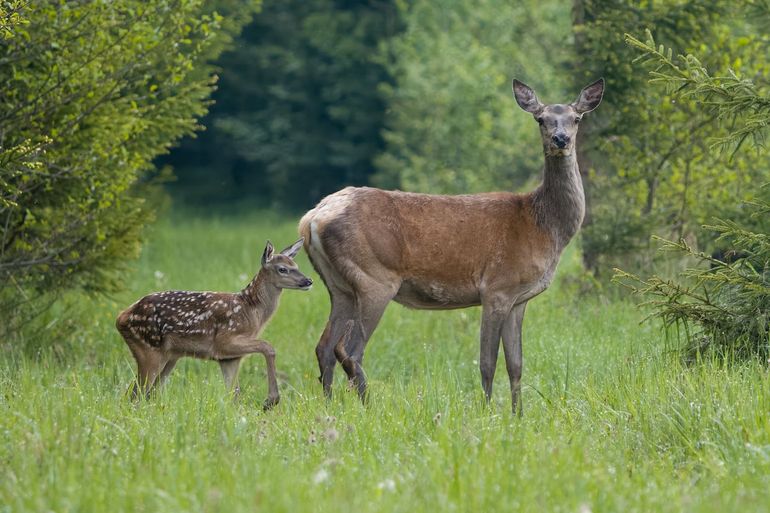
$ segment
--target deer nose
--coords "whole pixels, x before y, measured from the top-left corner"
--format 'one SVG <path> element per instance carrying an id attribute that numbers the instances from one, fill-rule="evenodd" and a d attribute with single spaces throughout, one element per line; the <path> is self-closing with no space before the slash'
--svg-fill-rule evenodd
<path id="1" fill-rule="evenodd" d="M 313 283 L 312 279 L 306 277 L 302 284 L 303 287 L 308 287 L 312 285 Z"/>
<path id="2" fill-rule="evenodd" d="M 563 133 L 556 133 L 552 138 L 552 140 L 557 147 L 561 149 L 565 148 L 569 142 L 569 136 Z"/>

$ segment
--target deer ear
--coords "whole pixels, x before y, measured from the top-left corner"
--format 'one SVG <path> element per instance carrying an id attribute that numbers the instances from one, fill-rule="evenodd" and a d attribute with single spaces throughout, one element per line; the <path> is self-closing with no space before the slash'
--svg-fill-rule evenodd
<path id="1" fill-rule="evenodd" d="M 572 105 L 579 114 L 583 114 L 594 110 L 601 102 L 604 90 L 604 81 L 602 77 L 600 79 L 585 87 L 581 92 L 577 100 Z"/>
<path id="2" fill-rule="evenodd" d="M 261 262 L 263 266 L 272 260 L 274 252 L 274 247 L 268 239 L 263 253 Z"/>
<path id="3" fill-rule="evenodd" d="M 519 106 L 524 110 L 530 113 L 535 114 L 539 113 L 544 107 L 542 103 L 538 99 L 534 91 L 524 83 L 514 79 L 512 83 L 513 94 Z"/>
<path id="4" fill-rule="evenodd" d="M 301 237 L 300 239 L 290 246 L 281 251 L 281 254 L 293 259 L 297 255 L 301 249 L 304 242 L 304 237 Z"/>

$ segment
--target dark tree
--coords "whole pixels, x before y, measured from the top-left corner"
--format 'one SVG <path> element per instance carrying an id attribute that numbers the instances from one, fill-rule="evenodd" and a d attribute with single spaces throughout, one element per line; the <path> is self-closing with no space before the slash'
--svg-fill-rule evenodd
<path id="1" fill-rule="evenodd" d="M 164 161 L 174 166 L 178 180 L 170 189 L 177 198 L 196 204 L 251 199 L 288 208 L 306 208 L 323 196 L 347 184 L 365 184 L 373 170 L 371 160 L 382 148 L 381 131 L 385 106 L 379 90 L 380 84 L 390 79 L 377 59 L 379 43 L 398 29 L 398 17 L 393 3 L 388 1 L 287 0 L 265 3 L 263 11 L 244 31 L 233 50 L 220 59 L 221 77 L 211 113 L 203 122 L 208 129 L 196 139 L 188 139 Z"/>

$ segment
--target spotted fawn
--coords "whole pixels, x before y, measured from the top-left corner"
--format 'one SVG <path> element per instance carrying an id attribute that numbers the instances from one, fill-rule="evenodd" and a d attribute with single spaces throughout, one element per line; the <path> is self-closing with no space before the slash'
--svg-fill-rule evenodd
<path id="1" fill-rule="evenodd" d="M 155 386 L 161 386 L 168 377 L 180 357 L 187 356 L 218 361 L 226 386 L 238 395 L 237 376 L 241 359 L 252 352 L 264 354 L 267 363 L 268 395 L 263 407 L 268 410 L 280 400 L 275 371 L 275 350 L 269 343 L 258 338 L 278 306 L 279 298 L 283 289 L 309 290 L 313 281 L 301 273 L 293 259 L 302 247 L 305 239 L 301 239 L 276 255 L 272 245 L 268 240 L 262 256 L 260 271 L 244 289 L 237 293 L 174 291 L 157 292 L 143 297 L 120 314 L 115 324 L 137 362 L 137 381 L 131 386 L 131 394 L 135 399 L 141 392 L 148 396 Z"/>

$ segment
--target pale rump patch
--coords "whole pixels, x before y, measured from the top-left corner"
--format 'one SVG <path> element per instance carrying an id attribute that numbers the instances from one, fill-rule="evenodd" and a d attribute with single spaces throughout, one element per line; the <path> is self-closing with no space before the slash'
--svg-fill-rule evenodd
<path id="1" fill-rule="evenodd" d="M 301 219 L 299 224 L 301 232 L 306 234 L 307 241 L 313 250 L 323 255 L 323 248 L 321 244 L 320 230 L 328 223 L 341 216 L 353 201 L 357 189 L 353 187 L 348 187 L 344 189 L 324 198 L 317 206 L 306 213 Z"/>
<path id="2" fill-rule="evenodd" d="M 310 222 L 310 231 L 311 235 L 310 240 L 310 244 L 314 251 L 323 254 L 323 249 L 320 238 L 318 234 L 318 223 L 314 220 Z"/>
<path id="3" fill-rule="evenodd" d="M 352 187 L 348 187 L 323 199 L 317 206 L 305 215 L 311 218 L 322 222 L 325 220 L 335 218 L 344 212 L 344 211 L 351 203 L 355 194 L 356 189 Z"/>

